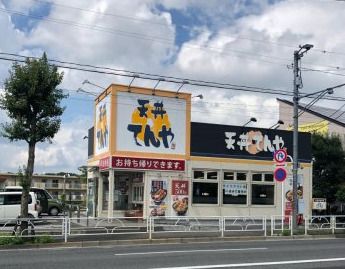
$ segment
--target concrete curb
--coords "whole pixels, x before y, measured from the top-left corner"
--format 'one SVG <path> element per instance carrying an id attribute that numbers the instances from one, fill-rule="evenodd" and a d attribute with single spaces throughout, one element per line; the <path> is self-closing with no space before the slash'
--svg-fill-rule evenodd
<path id="1" fill-rule="evenodd" d="M 183 244 L 203 242 L 220 242 L 253 241 L 268 241 L 291 240 L 307 240 L 328 239 L 345 238 L 345 234 L 343 235 L 306 235 L 282 236 L 268 236 L 270 237 L 255 236 L 243 237 L 245 236 L 237 237 L 226 237 L 222 238 L 212 237 L 186 238 L 178 238 L 144 239 L 122 240 L 112 240 L 92 241 L 64 242 L 55 243 L 39 244 L 29 244 L 31 243 L 20 245 L 4 245 L 0 246 L 0 250 L 23 249 L 30 249 L 65 248 L 77 248 L 92 247 L 109 246 L 132 245 L 139 245 L 162 244 Z"/>

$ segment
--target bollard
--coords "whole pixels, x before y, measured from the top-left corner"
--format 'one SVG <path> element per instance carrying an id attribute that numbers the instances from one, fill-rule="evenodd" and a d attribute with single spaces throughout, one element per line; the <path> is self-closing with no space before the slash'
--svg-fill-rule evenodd
<path id="1" fill-rule="evenodd" d="M 67 243 L 68 239 L 68 222 L 69 220 L 66 216 L 66 219 L 65 217 L 63 221 L 64 225 L 64 235 L 65 243 Z"/>
<path id="2" fill-rule="evenodd" d="M 149 220 L 149 240 L 152 240 L 152 223 L 153 225 L 152 217 L 149 217 L 148 222 Z"/>
<path id="3" fill-rule="evenodd" d="M 335 234 L 336 222 L 336 217 L 335 216 L 331 216 L 331 220 L 332 234 Z"/>
<path id="4" fill-rule="evenodd" d="M 219 219 L 219 223 L 221 231 L 221 238 L 224 238 L 224 234 L 225 224 L 225 219 L 226 218 L 222 217 Z"/>
<path id="5" fill-rule="evenodd" d="M 81 206 L 77 205 L 77 223 L 80 223 L 80 207 Z"/>

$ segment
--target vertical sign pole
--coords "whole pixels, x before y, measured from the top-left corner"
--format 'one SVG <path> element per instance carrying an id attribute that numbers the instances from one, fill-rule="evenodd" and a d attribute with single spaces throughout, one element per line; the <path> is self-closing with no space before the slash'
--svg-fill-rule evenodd
<path id="1" fill-rule="evenodd" d="M 281 199 L 281 206 L 282 222 L 282 230 L 283 232 L 284 224 L 284 215 L 285 217 L 284 210 L 284 185 L 285 185 L 283 181 L 281 184 L 281 192 L 282 190 Z"/>

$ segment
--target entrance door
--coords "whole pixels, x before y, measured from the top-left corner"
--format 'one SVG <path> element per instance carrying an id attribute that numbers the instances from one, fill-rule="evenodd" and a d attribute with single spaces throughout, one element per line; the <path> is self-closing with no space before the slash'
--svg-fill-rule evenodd
<path id="1" fill-rule="evenodd" d="M 143 177 L 144 173 L 140 172 L 132 172 L 116 171 L 114 177 L 114 211 L 119 211 L 117 212 L 126 216 L 131 216 L 134 211 L 138 211 L 142 212 L 143 199 L 144 189 Z"/>
<path id="2" fill-rule="evenodd" d="M 128 175 L 116 175 L 115 173 L 115 182 L 114 197 L 114 210 L 118 210 L 123 211 L 128 209 L 128 198 L 129 182 L 130 180 Z"/>

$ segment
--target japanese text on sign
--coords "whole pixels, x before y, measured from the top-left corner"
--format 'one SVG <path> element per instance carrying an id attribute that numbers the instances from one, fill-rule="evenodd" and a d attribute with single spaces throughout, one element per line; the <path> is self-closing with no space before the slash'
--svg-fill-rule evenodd
<path id="1" fill-rule="evenodd" d="M 125 157 L 113 157 L 112 160 L 112 167 L 115 168 L 127 168 L 138 169 L 159 170 L 182 171 L 186 170 L 185 169 L 185 161 L 183 160 L 175 160 L 157 159 L 153 159 Z"/>
<path id="2" fill-rule="evenodd" d="M 164 107 L 163 101 L 159 102 L 156 102 L 152 105 L 149 100 L 142 99 L 138 99 L 137 101 L 139 105 L 133 112 L 131 118 L 132 122 L 127 126 L 128 131 L 133 132 L 134 141 L 137 146 L 144 146 L 148 147 L 152 146 L 157 148 L 163 146 L 166 148 L 170 148 L 175 149 L 175 143 L 173 142 L 175 135 L 172 130 L 171 122 L 170 122 L 168 114 Z"/>
<path id="3" fill-rule="evenodd" d="M 238 135 L 234 132 L 225 132 L 225 136 L 226 148 L 230 150 L 236 150 L 237 147 L 240 151 L 245 150 L 251 154 L 256 154 L 262 151 L 269 152 L 273 152 L 284 147 L 284 141 L 282 137 L 275 135 L 274 139 L 269 139 L 268 135 L 264 135 L 259 131 L 249 131 L 249 132 Z"/>
<path id="4" fill-rule="evenodd" d="M 172 183 L 172 195 L 188 195 L 188 181 L 182 180 L 173 180 Z"/>

